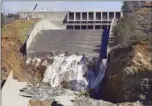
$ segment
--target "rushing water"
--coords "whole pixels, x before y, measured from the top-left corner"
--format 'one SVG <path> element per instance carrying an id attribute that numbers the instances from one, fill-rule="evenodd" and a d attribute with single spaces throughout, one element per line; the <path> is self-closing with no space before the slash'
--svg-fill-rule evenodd
<path id="1" fill-rule="evenodd" d="M 68 88 L 75 91 L 87 90 L 91 88 L 95 89 L 96 93 L 97 92 L 100 84 L 104 76 L 105 71 L 106 67 L 106 64 L 107 60 L 105 59 L 106 60 L 97 61 L 96 66 L 93 65 L 91 68 L 89 67 L 85 60 L 86 60 L 86 57 L 82 55 L 78 55 L 74 54 L 69 56 L 67 56 L 63 53 L 53 57 L 54 58 L 54 62 L 50 65 L 47 68 L 45 72 L 44 77 L 42 82 L 47 83 L 51 83 L 49 84 L 53 87 L 61 87 L 62 80 L 63 81 L 68 83 Z"/>
<path id="2" fill-rule="evenodd" d="M 70 87 L 72 88 L 76 88 L 73 90 L 77 90 L 81 89 L 85 90 L 88 84 L 88 83 L 85 77 L 82 76 L 87 72 L 86 66 L 82 60 L 83 56 L 79 56 L 73 55 L 69 56 L 65 56 L 65 54 L 61 54 L 59 55 L 54 57 L 54 61 L 53 64 L 48 67 L 45 73 L 43 80 L 44 83 L 48 82 L 50 83 L 52 87 L 56 87 L 61 86 L 61 82 L 64 81 L 66 81 L 70 83 L 71 84 Z"/>

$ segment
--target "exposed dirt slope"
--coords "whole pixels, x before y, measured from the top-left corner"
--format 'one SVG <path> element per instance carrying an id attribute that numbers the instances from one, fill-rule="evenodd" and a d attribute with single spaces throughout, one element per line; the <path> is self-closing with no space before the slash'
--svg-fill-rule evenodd
<path id="1" fill-rule="evenodd" d="M 18 78 L 19 80 L 23 80 L 25 79 L 24 74 L 24 58 L 20 52 L 21 51 L 19 51 L 22 44 L 25 40 L 28 29 L 30 29 L 36 21 L 37 20 L 24 21 L 26 20 L 16 20 L 9 24 L 8 24 L 2 28 L 2 35 L 1 42 L 2 58 L 2 80 L 4 80 L 6 79 L 8 75 L 11 70 L 14 72 L 14 77 Z"/>
<path id="2" fill-rule="evenodd" d="M 152 49 L 150 44 L 146 44 L 140 43 L 138 44 L 132 45 L 128 47 L 122 48 L 118 48 L 110 52 L 112 53 L 109 54 L 108 65 L 108 66 L 105 77 L 106 81 L 104 82 L 106 83 L 104 87 L 105 91 L 104 92 L 105 94 L 103 95 L 108 95 L 107 99 L 114 102 L 118 102 L 135 101 L 139 100 L 147 104 L 152 104 L 150 101 L 152 101 L 152 68 L 151 64 L 152 60 L 151 59 L 151 55 Z"/>

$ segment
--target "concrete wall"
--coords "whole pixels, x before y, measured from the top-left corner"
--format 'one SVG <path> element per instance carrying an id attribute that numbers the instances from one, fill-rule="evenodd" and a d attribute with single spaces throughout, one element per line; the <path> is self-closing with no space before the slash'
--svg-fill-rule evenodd
<path id="1" fill-rule="evenodd" d="M 66 25 L 67 29 L 74 29 L 72 30 L 78 29 L 87 30 L 85 29 L 90 29 L 94 30 L 99 29 L 110 29 L 111 23 L 113 18 L 117 20 L 121 18 L 122 17 L 122 13 L 119 11 L 87 11 L 83 12 L 79 11 L 75 11 L 73 12 L 68 12 L 67 16 L 67 20 Z"/>
<path id="2" fill-rule="evenodd" d="M 18 82 L 18 81 L 13 79 L 13 71 L 11 71 L 2 89 L 2 106 L 28 106 L 28 101 L 29 103 L 30 98 L 25 98 L 19 95 L 20 91 L 19 90 L 27 85 L 27 83 L 25 82 Z"/>
<path id="3" fill-rule="evenodd" d="M 111 23 L 109 36 L 112 36 L 114 34 L 112 32 L 113 28 L 116 24 L 116 19 L 114 17 Z"/>
<path id="4" fill-rule="evenodd" d="M 50 23 L 52 22 L 46 19 L 43 19 L 41 20 L 36 24 L 34 28 L 30 34 L 28 39 L 26 43 L 26 51 L 28 49 L 32 41 L 34 40 L 35 36 L 43 30 L 46 30 L 53 29 L 51 30 L 56 29 L 63 29 L 57 26 L 52 23 Z"/>
<path id="5" fill-rule="evenodd" d="M 115 41 L 115 36 L 113 36 L 113 31 L 112 33 L 113 27 L 117 25 L 117 21 L 114 17 L 113 20 L 112 20 L 110 29 L 109 38 L 108 46 L 107 53 L 111 53 L 109 52 L 114 48 L 118 46 L 118 45 L 113 44 Z"/>
<path id="6" fill-rule="evenodd" d="M 102 29 L 106 28 L 109 29 L 113 18 L 115 18 L 117 20 L 121 18 L 123 16 L 121 12 L 119 11 L 71 11 L 69 12 L 65 11 L 61 12 L 57 12 L 53 11 L 55 12 L 33 12 L 35 13 L 29 12 L 19 12 L 19 13 L 22 19 L 28 16 L 32 16 L 32 18 L 44 18 L 44 17 L 49 20 L 54 24 L 58 26 L 58 27 L 62 27 L 62 29 L 80 29 L 84 30 L 89 29 Z"/>
<path id="7" fill-rule="evenodd" d="M 67 21 L 80 21 L 78 20 L 82 21 L 84 20 L 88 21 L 95 20 L 93 21 L 98 20 L 111 20 L 116 17 L 118 18 L 122 17 L 122 13 L 119 11 L 79 11 L 69 12 L 65 11 L 57 12 L 59 11 L 54 12 L 56 11 L 52 12 L 18 12 L 18 13 L 20 16 L 20 18 L 27 18 L 29 16 L 33 18 L 46 18 L 50 20 L 59 20 L 57 21 L 62 20 L 62 21 L 66 18 Z"/>
<path id="8" fill-rule="evenodd" d="M 105 21 L 109 20 L 113 21 L 111 20 L 116 17 L 119 19 L 121 16 L 122 18 L 122 13 L 119 11 L 102 11 L 104 12 L 100 11 L 92 11 L 94 12 L 88 11 L 84 12 L 78 11 L 80 12 L 76 11 L 77 12 L 68 12 L 67 17 L 67 21 L 80 21 L 78 20 L 82 21 L 86 20 L 85 21 L 95 20 L 93 21 L 103 20 L 107 20 Z M 76 17 L 82 17 L 80 19 Z"/>
<path id="9" fill-rule="evenodd" d="M 13 101 L 11 95 L 12 97 L 11 92 L 9 92 L 11 88 L 11 84 L 13 77 L 13 75 L 12 70 L 8 77 L 2 89 L 2 106 L 6 106 L 9 104 L 7 102 L 11 102 L 12 104 Z M 9 95 L 9 96 L 8 97 L 8 95 Z M 7 100 L 8 101 L 6 101 L 6 100 Z"/>

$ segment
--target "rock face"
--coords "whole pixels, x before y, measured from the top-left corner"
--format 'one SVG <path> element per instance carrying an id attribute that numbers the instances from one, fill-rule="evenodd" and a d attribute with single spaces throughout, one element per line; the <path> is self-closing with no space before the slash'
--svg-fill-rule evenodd
<path id="1" fill-rule="evenodd" d="M 109 55 L 108 63 L 108 67 L 106 71 L 104 82 L 103 95 L 105 100 L 109 100 L 113 102 L 124 102 L 129 101 L 131 102 L 139 100 L 147 104 L 151 104 L 152 106 L 152 67 L 151 65 L 152 61 L 151 56 L 151 52 L 152 50 L 150 45 L 148 44 L 139 43 L 137 44 L 133 44 L 127 47 L 123 48 L 118 48 L 111 51 Z M 106 98 L 105 96 L 106 94 Z"/>

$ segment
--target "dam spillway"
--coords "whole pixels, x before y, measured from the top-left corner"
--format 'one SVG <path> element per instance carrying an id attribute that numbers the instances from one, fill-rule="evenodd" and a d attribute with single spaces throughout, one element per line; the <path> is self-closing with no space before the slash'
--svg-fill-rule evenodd
<path id="1" fill-rule="evenodd" d="M 48 23 L 50 21 L 44 20 L 42 25 L 42 23 L 41 23 L 37 26 L 31 35 L 27 41 L 26 52 L 27 60 L 26 62 L 28 66 L 34 65 L 34 68 L 43 66 L 46 67 L 43 71 L 44 73 L 42 78 L 42 82 L 44 83 L 48 83 L 53 87 L 60 87 L 62 88 L 64 84 L 69 85 L 65 87 L 69 89 L 75 91 L 88 90 L 92 90 L 89 92 L 94 92 L 93 94 L 100 92 L 100 85 L 102 80 L 104 76 L 107 65 L 107 53 L 109 39 L 111 30 L 103 29 L 105 30 L 69 30 L 61 29 L 52 24 Z M 54 29 L 54 28 L 58 28 L 59 29 Z M 94 98 L 98 98 L 100 97 L 96 97 Z"/>
<path id="2" fill-rule="evenodd" d="M 58 52 L 67 52 L 73 54 L 71 53 L 76 53 L 85 54 L 88 56 L 94 57 L 98 57 L 99 55 L 99 51 L 101 43 L 102 35 L 103 30 L 42 30 L 41 32 L 37 34 L 31 43 L 27 51 L 28 58 L 29 57 L 34 57 L 32 56 L 39 57 L 46 55 L 51 51 Z"/>

